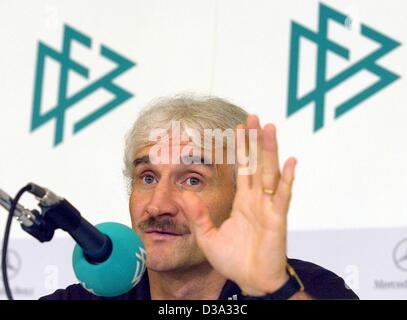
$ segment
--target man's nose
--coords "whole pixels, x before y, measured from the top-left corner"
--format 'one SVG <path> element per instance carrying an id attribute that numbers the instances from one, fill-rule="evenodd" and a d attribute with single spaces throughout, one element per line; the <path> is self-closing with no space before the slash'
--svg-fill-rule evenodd
<path id="1" fill-rule="evenodd" d="M 146 211 L 149 215 L 158 217 L 156 216 L 167 215 L 174 216 L 178 213 L 178 209 L 176 204 L 174 201 L 174 196 L 177 191 L 175 187 L 168 182 L 164 181 L 159 181 L 154 189 L 151 197 L 149 202 L 146 207 Z"/>

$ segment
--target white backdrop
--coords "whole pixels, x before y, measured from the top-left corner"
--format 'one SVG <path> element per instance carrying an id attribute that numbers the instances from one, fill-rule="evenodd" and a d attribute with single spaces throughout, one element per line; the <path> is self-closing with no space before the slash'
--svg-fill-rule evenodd
<path id="1" fill-rule="evenodd" d="M 404 166 L 407 161 L 406 135 L 407 99 L 406 81 L 407 65 L 405 44 L 407 39 L 406 2 L 402 0 L 376 1 L 323 1 L 326 5 L 352 18 L 352 27 L 346 27 L 329 22 L 328 38 L 350 50 L 349 61 L 328 53 L 327 74 L 330 78 L 377 48 L 376 44 L 360 34 L 361 22 L 402 44 L 377 61 L 378 65 L 398 75 L 398 79 L 338 119 L 334 119 L 335 106 L 378 79 L 366 70 L 326 93 L 324 127 L 317 132 L 313 131 L 314 108 L 313 103 L 287 118 L 287 104 L 291 26 L 292 20 L 316 32 L 318 28 L 319 1 L 216 0 L 128 1 L 22 1 L 0 0 L 0 39 L 2 46 L 0 57 L 0 136 L 2 143 L 0 162 L 0 188 L 13 194 L 30 180 L 47 187 L 68 199 L 93 223 L 113 220 L 129 224 L 126 188 L 121 172 L 124 136 L 140 109 L 149 101 L 160 96 L 184 92 L 208 93 L 223 97 L 259 115 L 262 121 L 276 123 L 282 159 L 294 154 L 299 161 L 294 195 L 290 212 L 290 255 L 321 263 L 351 280 L 349 284 L 364 298 L 407 298 L 407 272 L 397 267 L 391 258 L 398 242 L 407 237 L 407 173 Z M 30 132 L 39 41 L 59 52 L 62 48 L 64 25 L 68 25 L 92 39 L 91 50 L 76 43 L 72 45 L 71 58 L 90 69 L 89 79 L 84 79 L 70 71 L 68 79 L 68 97 L 93 82 L 112 68 L 113 64 L 100 55 L 100 46 L 105 45 L 136 64 L 113 82 L 131 93 L 132 97 L 82 131 L 73 135 L 73 127 L 76 122 L 112 98 L 112 94 L 102 89 L 77 103 L 65 113 L 63 142 L 54 147 L 55 119 Z M 58 232 L 59 240 L 43 251 L 18 228 L 13 228 L 11 246 L 14 242 L 24 265 L 38 264 L 38 270 L 53 263 L 48 261 L 58 252 L 60 262 L 70 260 L 69 242 Z M 314 90 L 317 49 L 315 44 L 301 39 L 299 95 Z M 60 65 L 47 57 L 43 86 L 43 112 L 55 108 L 57 101 Z M 21 298 L 33 298 L 50 291 L 39 278 L 30 282 L 33 292 Z M 59 286 L 75 281 L 68 266 L 59 264 Z M 375 287 L 375 279 L 395 283 L 385 290 Z M 32 276 L 22 271 L 20 277 L 13 280 L 22 285 Z M 29 258 L 31 246 L 35 246 L 42 259 Z M 1 209 L 0 228 L 4 227 L 6 212 Z M 367 271 L 367 265 L 375 264 L 374 270 Z"/>

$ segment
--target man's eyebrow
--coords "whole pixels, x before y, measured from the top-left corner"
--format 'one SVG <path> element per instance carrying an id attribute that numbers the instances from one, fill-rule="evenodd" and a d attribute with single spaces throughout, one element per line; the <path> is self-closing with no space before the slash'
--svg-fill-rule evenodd
<path id="1" fill-rule="evenodd" d="M 134 167 L 137 167 L 138 165 L 145 164 L 151 164 L 150 159 L 148 155 L 146 155 L 135 159 L 133 162 Z"/>

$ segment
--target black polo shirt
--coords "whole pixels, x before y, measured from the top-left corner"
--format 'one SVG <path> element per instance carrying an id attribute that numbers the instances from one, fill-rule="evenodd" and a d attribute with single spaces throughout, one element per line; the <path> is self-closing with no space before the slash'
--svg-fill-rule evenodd
<path id="1" fill-rule="evenodd" d="M 358 299 L 358 296 L 349 288 L 345 284 L 344 280 L 332 272 L 312 263 L 294 259 L 288 259 L 288 263 L 294 268 L 304 285 L 305 291 L 315 299 Z M 128 292 L 122 295 L 114 297 L 99 297 L 89 292 L 79 284 L 74 284 L 69 286 L 65 289 L 60 289 L 49 295 L 39 298 L 42 300 L 151 300 L 147 270 L 141 280 L 135 287 Z M 221 291 L 218 300 L 242 300 L 241 289 L 234 283 L 228 280 Z"/>

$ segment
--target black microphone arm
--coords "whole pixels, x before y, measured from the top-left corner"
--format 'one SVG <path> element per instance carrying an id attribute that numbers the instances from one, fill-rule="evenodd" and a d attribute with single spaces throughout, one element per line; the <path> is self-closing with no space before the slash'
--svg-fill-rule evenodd
<path id="1" fill-rule="evenodd" d="M 14 217 L 18 220 L 23 230 L 30 234 L 34 237 L 41 242 L 45 242 L 51 240 L 54 234 L 54 229 L 52 229 L 41 215 L 37 210 L 30 210 L 17 203 L 14 213 Z M 9 212 L 11 208 L 13 199 L 11 196 L 4 191 L 0 189 L 0 205 Z"/>
<path id="2" fill-rule="evenodd" d="M 28 192 L 34 195 L 39 202 L 38 206 L 42 209 L 40 214 L 37 210 L 30 210 L 25 208 L 21 205 L 17 204 L 14 215 L 20 223 L 23 229 L 41 242 L 50 241 L 53 237 L 55 230 L 59 228 L 69 233 L 76 242 L 83 250 L 85 257 L 91 262 L 95 263 L 102 262 L 110 256 L 112 249 L 112 244 L 110 239 L 82 217 L 78 210 L 74 207 L 65 199 L 58 196 L 48 189 L 39 186 L 30 182 L 27 186 L 29 187 Z M 13 200 L 8 194 L 0 189 L 0 205 L 9 211 Z"/>

